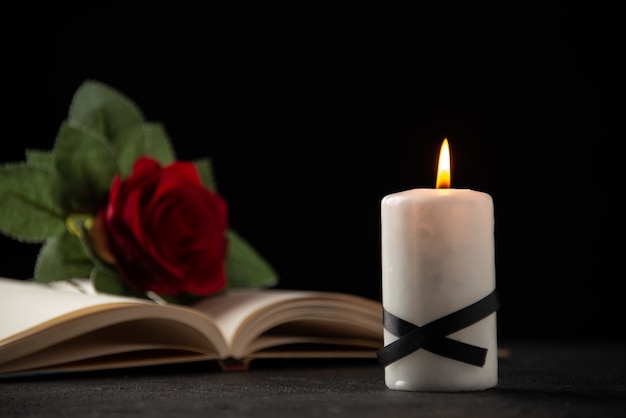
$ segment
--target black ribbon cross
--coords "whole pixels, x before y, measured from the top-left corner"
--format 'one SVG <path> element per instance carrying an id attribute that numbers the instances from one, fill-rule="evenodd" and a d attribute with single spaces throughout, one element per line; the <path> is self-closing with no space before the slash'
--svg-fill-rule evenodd
<path id="1" fill-rule="evenodd" d="M 480 367 L 484 366 L 486 358 L 487 349 L 475 346 L 455 340 L 447 338 L 448 335 L 465 328 L 487 317 L 499 308 L 499 302 L 495 290 L 492 293 L 475 303 L 445 316 L 420 327 L 395 316 L 386 310 L 383 311 L 383 325 L 386 330 L 400 338 L 377 351 L 378 361 L 382 366 L 386 366 L 422 348 L 435 354 Z"/>

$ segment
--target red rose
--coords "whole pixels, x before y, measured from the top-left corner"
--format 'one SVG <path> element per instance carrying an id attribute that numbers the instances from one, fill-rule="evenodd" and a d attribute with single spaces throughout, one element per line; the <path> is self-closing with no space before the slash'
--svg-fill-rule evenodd
<path id="1" fill-rule="evenodd" d="M 193 163 L 178 161 L 162 168 L 157 161 L 145 156 L 137 160 L 129 177 L 123 180 L 118 176 L 113 180 L 106 209 L 98 215 L 105 226 L 107 243 L 121 277 L 130 287 L 141 290 L 149 290 L 166 295 L 186 294 L 208 295 L 223 289 L 226 285 L 225 267 L 227 219 L 227 204 L 221 197 L 204 186 Z"/>

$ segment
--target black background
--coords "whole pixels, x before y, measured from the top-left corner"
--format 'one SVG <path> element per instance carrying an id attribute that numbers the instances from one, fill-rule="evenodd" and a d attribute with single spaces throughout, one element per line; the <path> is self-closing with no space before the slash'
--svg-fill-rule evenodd
<path id="1" fill-rule="evenodd" d="M 541 3 L 542 7 L 415 5 L 410 2 L 316 2 L 314 6 L 260 2 L 194 6 L 167 3 L 140 9 L 117 1 L 99 5 L 20 7 L 4 14 L 15 25 L 3 29 L 4 105 L 1 162 L 23 160 L 25 148 L 50 149 L 76 89 L 86 79 L 100 80 L 122 91 L 140 106 L 148 120 L 164 122 L 180 159 L 212 158 L 219 190 L 229 203 L 231 227 L 251 242 L 278 270 L 282 287 L 340 290 L 380 299 L 380 201 L 385 194 L 416 187 L 434 187 L 437 155 L 443 137 L 449 138 L 453 162 L 452 187 L 480 190 L 491 194 L 495 204 L 497 285 L 502 304 L 499 314 L 499 334 L 508 337 L 624 337 L 619 328 L 622 273 L 613 268 L 621 240 L 614 231 L 620 182 L 608 175 L 612 168 L 603 165 L 605 156 L 617 153 L 621 132 L 612 128 L 617 115 L 615 86 L 620 50 L 611 20 L 616 11 Z M 28 278 L 31 274 L 38 247 L 1 237 L 0 276 Z"/>

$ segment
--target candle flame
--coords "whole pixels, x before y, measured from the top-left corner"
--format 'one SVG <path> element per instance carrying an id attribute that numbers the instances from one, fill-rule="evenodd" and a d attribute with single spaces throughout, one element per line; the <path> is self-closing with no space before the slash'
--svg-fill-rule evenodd
<path id="1" fill-rule="evenodd" d="M 440 189 L 451 188 L 451 174 L 450 155 L 449 146 L 447 138 L 444 138 L 440 151 L 436 181 L 436 188 Z"/>

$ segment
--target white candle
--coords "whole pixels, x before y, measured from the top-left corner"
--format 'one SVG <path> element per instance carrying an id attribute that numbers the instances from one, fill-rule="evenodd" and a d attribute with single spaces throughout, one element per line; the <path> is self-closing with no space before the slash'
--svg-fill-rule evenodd
<path id="1" fill-rule="evenodd" d="M 492 197 L 485 193 L 467 189 L 450 189 L 449 144 L 444 140 L 440 161 L 436 189 L 414 189 L 384 196 L 381 205 L 382 294 L 383 306 L 390 314 L 420 327 L 475 303 L 495 291 L 494 232 L 494 212 Z M 467 391 L 487 389 L 497 384 L 497 358 L 496 313 L 492 312 L 477 322 L 448 335 L 447 339 L 459 341 L 487 350 L 484 365 L 469 364 L 421 348 L 385 366 L 385 383 L 389 389 L 417 391 Z M 400 338 L 385 329 L 384 342 L 386 346 Z"/>

